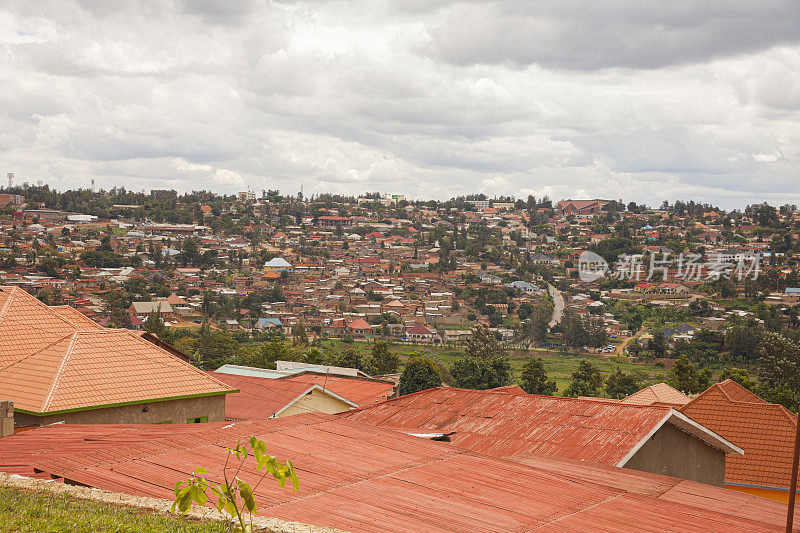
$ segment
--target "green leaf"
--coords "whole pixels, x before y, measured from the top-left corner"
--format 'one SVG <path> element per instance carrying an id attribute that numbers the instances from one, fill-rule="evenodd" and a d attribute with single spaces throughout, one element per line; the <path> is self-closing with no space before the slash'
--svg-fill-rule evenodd
<path id="1" fill-rule="evenodd" d="M 225 505 L 225 510 L 231 517 L 237 516 L 237 510 L 236 506 L 232 501 L 228 500 Z"/>
<path id="2" fill-rule="evenodd" d="M 176 497 L 177 498 L 179 491 L 180 488 L 184 481 L 178 481 L 174 486 L 174 493 Z"/>
<path id="3" fill-rule="evenodd" d="M 256 501 L 255 503 L 252 487 L 247 483 L 243 481 L 238 482 L 239 487 L 239 491 L 246 507 L 250 513 L 254 513 L 256 510 Z"/>
<path id="4" fill-rule="evenodd" d="M 202 467 L 199 467 L 195 469 L 194 473 L 195 475 L 199 474 L 203 475 L 207 474 L 207 470 L 206 469 Z"/>
<path id="5" fill-rule="evenodd" d="M 193 500 L 199 504 L 199 505 L 204 506 L 207 500 L 207 496 L 203 490 L 201 489 L 199 485 L 193 485 L 191 491 L 191 495 Z"/>
<path id="6" fill-rule="evenodd" d="M 182 493 L 178 500 L 178 509 L 182 512 L 180 513 L 186 514 L 191 508 L 192 503 L 192 499 L 191 494 L 187 488 L 186 492 Z"/>
<path id="7" fill-rule="evenodd" d="M 216 505 L 218 512 L 222 513 L 222 512 L 225 507 L 226 502 L 227 504 L 227 499 L 223 496 L 220 494 L 216 503 Z"/>

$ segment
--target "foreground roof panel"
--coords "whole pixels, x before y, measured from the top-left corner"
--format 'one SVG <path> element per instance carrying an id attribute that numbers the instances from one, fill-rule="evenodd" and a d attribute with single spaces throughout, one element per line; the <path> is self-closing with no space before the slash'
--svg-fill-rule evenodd
<path id="1" fill-rule="evenodd" d="M 266 482 L 256 493 L 260 514 L 354 531 L 436 532 L 441 531 L 698 531 L 780 531 L 786 507 L 776 502 L 692 482 L 608 466 L 540 456 L 528 456 L 507 460 L 471 452 L 446 443 L 436 442 L 330 415 L 309 414 L 256 422 L 219 423 L 166 427 L 152 426 L 52 426 L 24 432 L 0 440 L 0 470 L 35 469 L 102 489 L 171 499 L 174 482 L 188 477 L 197 465 L 208 468 L 210 480 L 217 478 L 225 460 L 224 447 L 252 434 L 264 439 L 271 454 L 292 460 L 299 472 L 301 493 L 293 493 Z M 258 476 L 249 465 L 241 471 L 244 480 L 255 481 Z"/>

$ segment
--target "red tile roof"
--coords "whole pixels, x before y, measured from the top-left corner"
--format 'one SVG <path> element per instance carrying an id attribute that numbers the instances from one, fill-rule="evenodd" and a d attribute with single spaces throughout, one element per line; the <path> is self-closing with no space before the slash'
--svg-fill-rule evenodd
<path id="1" fill-rule="evenodd" d="M 675 411 L 666 406 L 624 405 L 614 401 L 514 394 L 503 391 L 485 391 L 451 388 L 436 388 L 396 398 L 370 408 L 357 410 L 344 415 L 351 419 L 380 426 L 409 430 L 426 430 L 440 432 L 457 432 L 450 437 L 454 445 L 497 457 L 536 454 L 621 466 L 654 429 L 674 417 Z"/>
<path id="2" fill-rule="evenodd" d="M 197 466 L 207 467 L 209 479 L 217 482 L 225 460 L 224 448 L 251 434 L 265 441 L 271 454 L 292 460 L 300 475 L 300 493 L 292 493 L 274 483 L 263 483 L 255 494 L 260 515 L 360 532 L 435 533 L 449 531 L 486 531 L 501 532 L 536 531 L 683 532 L 782 531 L 786 505 L 746 494 L 659 475 L 546 457 L 528 457 L 513 461 L 485 456 L 445 444 L 326 415 L 300 415 L 267 421 L 169 426 L 147 425 L 119 426 L 49 426 L 0 439 L 0 470 L 27 473 L 33 469 L 94 487 L 137 495 L 172 499 L 174 482 L 188 477 Z M 259 477 L 250 460 L 239 474 L 247 482 Z"/>
<path id="3" fill-rule="evenodd" d="M 363 319 L 359 318 L 349 323 L 347 327 L 351 329 L 358 330 L 370 330 L 374 328 Z"/>
<path id="4" fill-rule="evenodd" d="M 74 311 L 62 307 L 50 308 L 19 288 L 0 286 L 0 390 L 5 398 L 14 400 L 16 409 L 25 412 L 43 414 L 134 402 L 140 402 L 179 397 L 229 393 L 233 390 L 129 330 L 103 328 Z"/>
<path id="5" fill-rule="evenodd" d="M 795 416 L 781 405 L 768 403 L 730 379 L 712 386 L 681 409 L 685 414 L 742 448 L 745 452 L 744 456 L 727 456 L 726 462 L 725 482 L 729 483 L 788 489 L 790 483 L 793 446 L 797 420 Z"/>

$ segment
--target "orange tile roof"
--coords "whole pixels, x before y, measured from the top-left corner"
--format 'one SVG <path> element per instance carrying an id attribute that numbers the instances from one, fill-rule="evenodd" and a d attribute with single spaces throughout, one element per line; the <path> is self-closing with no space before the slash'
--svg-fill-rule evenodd
<path id="1" fill-rule="evenodd" d="M 624 404 L 643 405 L 663 404 L 667 405 L 682 406 L 688 403 L 691 399 L 683 393 L 664 383 L 659 383 L 643 389 L 621 400 L 620 403 Z"/>
<path id="2" fill-rule="evenodd" d="M 726 456 L 725 483 L 739 484 L 788 489 L 790 483 L 793 446 L 797 420 L 795 416 L 783 406 L 768 403 L 730 379 L 721 383 L 713 385 L 681 409 L 683 413 L 742 448 L 745 452 L 743 456 Z"/>
<path id="3" fill-rule="evenodd" d="M 5 397 L 14 400 L 16 410 L 38 414 L 50 414 L 74 410 L 179 397 L 229 393 L 234 390 L 129 330 L 103 328 L 75 311 L 62 306 L 51 308 L 19 288 L 0 286 L 0 389 Z"/>
<path id="4" fill-rule="evenodd" d="M 79 327 L 84 328 L 104 330 L 105 328 L 82 313 L 67 305 L 62 305 L 60 306 L 50 306 L 50 309 L 60 316 L 72 322 Z"/>

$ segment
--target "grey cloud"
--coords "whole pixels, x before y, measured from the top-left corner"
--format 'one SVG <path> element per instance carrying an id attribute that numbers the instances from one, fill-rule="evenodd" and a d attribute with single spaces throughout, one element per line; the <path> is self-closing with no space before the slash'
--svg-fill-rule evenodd
<path id="1" fill-rule="evenodd" d="M 232 193 L 244 186 L 313 192 L 397 191 L 412 197 L 443 198 L 478 190 L 491 194 L 619 197 L 656 204 L 664 198 L 690 197 L 738 208 L 745 201 L 776 198 L 800 204 L 800 132 L 797 128 L 800 46 L 795 44 L 797 8 L 775 2 L 759 3 L 760 14 L 746 3 L 729 3 L 724 10 L 680 2 L 663 7 L 611 2 L 576 4 L 559 2 L 416 1 L 181 3 L 165 0 L 120 4 L 116 11 L 95 0 L 80 0 L 80 5 L 44 0 L 0 8 L 0 159 L 5 168 L 30 181 L 40 178 L 59 188 L 86 186 L 89 175 L 97 177 L 99 186 L 205 188 Z"/>
<path id="2" fill-rule="evenodd" d="M 507 1 L 458 4 L 449 10 L 444 20 L 430 24 L 431 41 L 420 48 L 424 53 L 456 64 L 499 63 L 523 65 L 535 63 L 555 68 L 591 70 L 612 67 L 652 69 L 754 52 L 780 44 L 792 44 L 800 41 L 800 3 L 789 0 L 746 1 L 707 3 L 686 0 L 652 3 L 607 0 L 593 2 L 548 0 L 533 2 Z"/>

